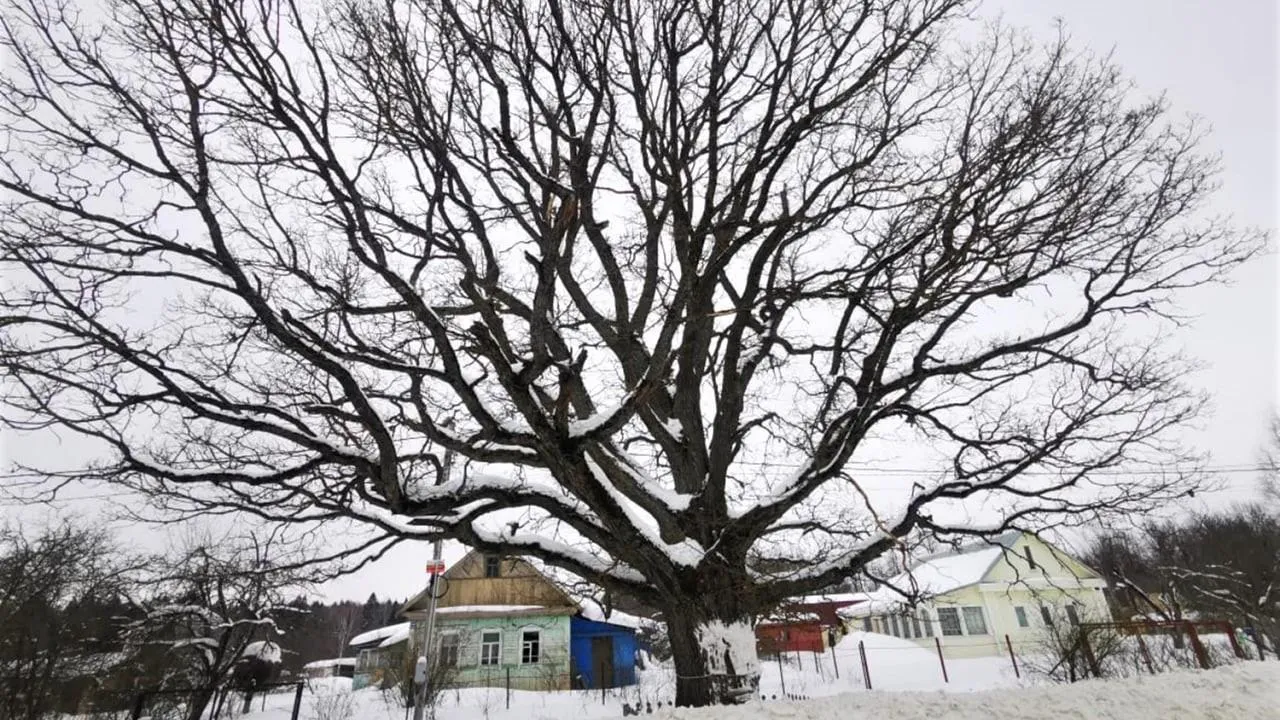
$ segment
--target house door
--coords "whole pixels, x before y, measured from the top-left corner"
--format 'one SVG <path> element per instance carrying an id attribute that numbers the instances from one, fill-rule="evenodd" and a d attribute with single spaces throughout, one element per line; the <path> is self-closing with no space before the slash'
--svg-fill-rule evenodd
<path id="1" fill-rule="evenodd" d="M 591 638 L 591 656 L 594 664 L 593 672 L 597 688 L 611 688 L 616 686 L 615 679 L 613 657 L 613 639 L 609 635 Z"/>

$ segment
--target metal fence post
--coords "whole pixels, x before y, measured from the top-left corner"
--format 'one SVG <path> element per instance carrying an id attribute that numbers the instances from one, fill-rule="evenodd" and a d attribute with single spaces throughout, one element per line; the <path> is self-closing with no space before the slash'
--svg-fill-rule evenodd
<path id="1" fill-rule="evenodd" d="M 1151 655 L 1143 636 L 1141 629 L 1139 629 L 1135 634 L 1138 642 L 1139 648 L 1149 672 L 1154 675 L 1155 671 Z"/>
<path id="2" fill-rule="evenodd" d="M 833 665 L 836 679 L 840 679 L 840 674 L 838 665 L 838 661 L 836 647 L 833 645 L 832 650 Z"/>
<path id="3" fill-rule="evenodd" d="M 1231 646 L 1237 659 L 1248 659 L 1236 636 L 1234 626 L 1229 622 L 1223 622 L 1222 627 L 1230 641 Z"/>
<path id="4" fill-rule="evenodd" d="M 141 691 L 137 697 L 131 715 L 131 720 L 140 720 L 143 712 L 147 695 L 146 691 Z"/>
<path id="5" fill-rule="evenodd" d="M 1206 650 L 1200 639 L 1197 631 L 1193 623 L 1187 622 L 1186 627 L 1192 644 L 1193 650 L 1201 669 L 1210 669 L 1209 661 Z"/>
<path id="6" fill-rule="evenodd" d="M 1020 673 L 1015 655 L 1011 643 L 1010 637 L 1007 633 L 1005 637 L 1008 650 L 1015 674 L 1015 678 L 1020 679 Z"/>
<path id="7" fill-rule="evenodd" d="M 511 689 L 511 668 L 507 666 L 505 674 L 505 699 L 506 709 L 510 709 Z"/>
<path id="8" fill-rule="evenodd" d="M 1096 678 L 1102 677 L 1097 659 L 1089 641 L 1088 630 L 1081 628 L 1080 644 L 1089 672 Z"/>
<path id="9" fill-rule="evenodd" d="M 939 661 L 944 679 L 944 683 L 949 683 L 949 678 L 945 663 L 945 661 L 939 638 L 935 636 L 935 644 Z"/>
<path id="10" fill-rule="evenodd" d="M 782 692 L 785 697 L 786 693 L 785 676 L 783 668 L 782 656 L 779 652 L 777 659 L 779 670 L 780 680 Z"/>
<path id="11" fill-rule="evenodd" d="M 296 684 L 293 707 L 291 715 L 291 720 L 298 720 L 300 711 L 304 686 L 304 683 L 300 682 Z"/>
<path id="12" fill-rule="evenodd" d="M 872 690 L 872 682 L 869 674 L 869 670 L 864 641 L 859 641 L 859 650 L 861 658 L 861 662 L 865 685 L 867 690 Z"/>

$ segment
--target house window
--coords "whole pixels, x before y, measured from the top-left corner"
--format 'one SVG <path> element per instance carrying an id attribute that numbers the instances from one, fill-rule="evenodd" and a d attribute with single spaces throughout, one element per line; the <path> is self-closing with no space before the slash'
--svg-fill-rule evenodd
<path id="1" fill-rule="evenodd" d="M 982 608 L 974 606 L 963 607 L 963 612 L 966 630 L 966 634 L 971 635 L 983 635 L 987 634 L 987 628 L 984 617 Z"/>
<path id="2" fill-rule="evenodd" d="M 456 633 L 442 633 L 439 640 L 438 659 L 439 666 L 452 668 L 457 666 L 460 646 L 459 637 Z"/>
<path id="3" fill-rule="evenodd" d="M 863 618 L 863 631 L 869 633 L 873 631 L 872 625 L 872 621 L 870 617 Z"/>
<path id="4" fill-rule="evenodd" d="M 959 636 L 963 634 L 960 623 L 959 612 L 958 608 L 939 608 L 937 612 L 940 625 L 943 636 Z"/>
<path id="5" fill-rule="evenodd" d="M 896 637 L 901 637 L 896 615 L 889 615 L 888 620 L 891 634 Z"/>
<path id="6" fill-rule="evenodd" d="M 1025 558 L 1031 570 L 1037 569 L 1037 564 L 1033 557 L 1031 547 L 1027 546 L 1028 547 L 1024 547 L 1024 552 Z"/>
<path id="7" fill-rule="evenodd" d="M 1073 603 L 1067 605 L 1065 609 L 1069 621 L 1072 626 L 1079 626 L 1079 618 L 1076 605 Z"/>
<path id="8" fill-rule="evenodd" d="M 484 576 L 487 578 L 495 578 L 500 576 L 500 557 L 496 555 L 486 555 L 484 558 Z"/>
<path id="9" fill-rule="evenodd" d="M 1014 608 L 1018 626 L 1022 628 L 1030 627 L 1025 608 L 1021 606 L 1017 606 Z"/>
<path id="10" fill-rule="evenodd" d="M 533 630 L 527 630 L 522 633 L 521 650 L 521 664 L 535 664 L 539 662 L 540 658 L 540 635 L 539 631 Z"/>
<path id="11" fill-rule="evenodd" d="M 918 617 L 913 616 L 911 619 L 912 624 L 915 638 L 919 638 L 922 637 L 921 626 L 920 621 Z"/>
<path id="12" fill-rule="evenodd" d="M 923 611 L 922 621 L 924 636 L 930 638 L 934 637 L 934 631 L 932 625 L 932 621 L 927 612 Z"/>
<path id="13" fill-rule="evenodd" d="M 1040 611 L 1043 622 L 1046 627 L 1051 627 L 1054 625 L 1051 613 L 1046 606 L 1040 606 Z"/>
<path id="14" fill-rule="evenodd" d="M 481 636 L 481 644 L 480 665 L 485 666 L 495 666 L 500 664 L 501 637 L 501 633 L 497 631 L 484 631 Z"/>

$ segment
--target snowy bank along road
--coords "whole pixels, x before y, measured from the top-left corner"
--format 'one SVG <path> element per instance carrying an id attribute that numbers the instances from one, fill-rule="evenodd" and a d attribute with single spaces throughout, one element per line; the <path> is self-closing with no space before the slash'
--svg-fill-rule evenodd
<path id="1" fill-rule="evenodd" d="M 875 692 L 853 693 L 794 703 L 767 703 L 728 707 L 669 710 L 651 717 L 686 720 L 766 720 L 777 718 L 817 720 L 1280 720 L 1280 661 L 1244 663 L 1208 671 L 1186 671 L 1114 681 L 1086 681 L 1074 684 L 993 690 L 970 693 L 912 692 Z"/>

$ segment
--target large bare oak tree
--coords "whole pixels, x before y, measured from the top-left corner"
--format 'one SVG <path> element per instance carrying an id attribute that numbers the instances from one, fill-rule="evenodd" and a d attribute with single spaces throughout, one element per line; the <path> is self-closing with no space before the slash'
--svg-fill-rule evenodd
<path id="1" fill-rule="evenodd" d="M 110 1 L 99 13 L 55 0 L 7 0 L 0 42 L 10 57 L 0 78 L 3 304 L 6 421 L 19 428 L 61 427 L 90 439 L 102 460 L 66 478 L 89 477 L 141 490 L 177 513 L 244 511 L 281 523 L 357 519 L 380 541 L 447 536 L 490 552 L 526 555 L 661 609 L 669 625 L 681 704 L 702 704 L 751 686 L 757 669 L 749 618 L 782 600 L 853 575 L 911 534 L 983 534 L 1153 506 L 1194 483 L 1169 432 L 1197 413 L 1203 399 L 1179 381 L 1186 365 L 1157 342 L 1181 289 L 1219 280 L 1265 239 L 1202 214 L 1215 172 L 1195 122 L 1170 122 L 1162 100 L 1142 100 L 1109 62 L 974 24 L 961 0 L 556 0 Z M 930 471 L 891 475 L 864 460 L 902 446 L 928 450 L 889 465 Z"/>

